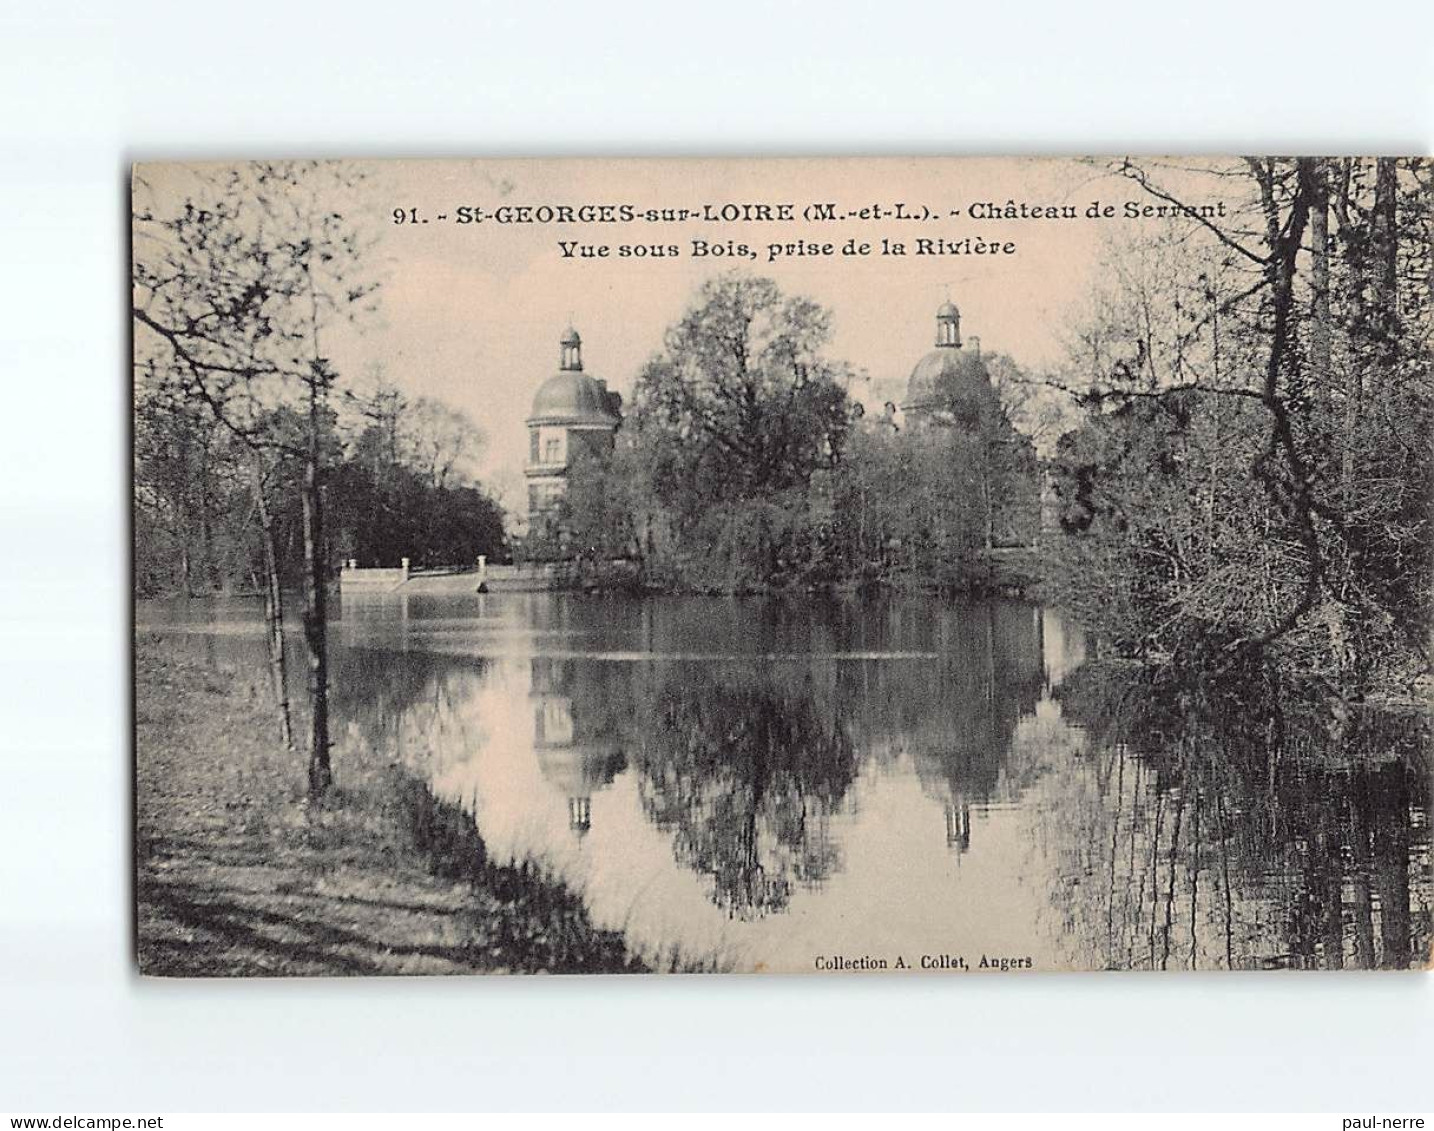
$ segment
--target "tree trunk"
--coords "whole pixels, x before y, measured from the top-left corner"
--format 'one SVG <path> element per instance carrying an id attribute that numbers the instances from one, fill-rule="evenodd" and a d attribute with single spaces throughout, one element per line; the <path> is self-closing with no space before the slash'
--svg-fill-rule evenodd
<path id="1" fill-rule="evenodd" d="M 1273 162 L 1249 162 L 1260 190 L 1266 222 L 1265 242 L 1269 252 L 1264 266 L 1270 290 L 1270 341 L 1260 399 L 1271 417 L 1271 431 L 1265 452 L 1254 468 L 1274 506 L 1289 515 L 1306 556 L 1305 576 L 1300 597 L 1266 631 L 1244 643 L 1258 647 L 1269 645 L 1289 632 L 1316 604 L 1322 592 L 1323 552 L 1315 526 L 1310 474 L 1296 438 L 1286 390 L 1297 383 L 1301 364 L 1296 347 L 1295 275 L 1297 258 L 1309 219 L 1311 161 L 1301 158 L 1297 166 L 1299 179 L 1288 219 L 1283 221 L 1275 197 Z M 1268 467 L 1270 459 L 1281 455 L 1287 482 L 1282 482 Z"/>
<path id="2" fill-rule="evenodd" d="M 995 506 L 992 485 L 992 446 L 988 441 L 982 470 L 983 522 L 983 546 L 987 554 L 987 572 L 991 567 L 989 553 L 994 547 L 994 512 Z"/>
<path id="3" fill-rule="evenodd" d="M 1320 425 L 1333 428 L 1333 375 L 1331 369 L 1332 320 L 1331 315 L 1329 217 L 1330 201 L 1328 171 L 1324 161 L 1310 160 L 1305 180 L 1309 198 L 1309 226 L 1311 241 L 1311 307 L 1309 337 L 1314 403 L 1320 407 Z M 1355 439 L 1355 397 L 1348 382 L 1344 390 L 1342 425 L 1338 433 L 1340 460 L 1340 490 L 1347 506 L 1351 499 L 1354 473 Z M 1327 601 L 1321 612 L 1328 625 L 1330 658 L 1335 670 L 1343 676 L 1346 654 L 1345 606 Z M 1345 586 L 1335 575 L 1330 580 L 1336 592 L 1343 593 Z"/>
<path id="4" fill-rule="evenodd" d="M 319 429 L 320 419 L 317 388 L 310 397 L 310 432 L 302 495 L 304 526 L 306 597 L 304 632 L 308 655 L 308 681 L 311 715 L 311 736 L 308 775 L 308 793 L 311 803 L 320 800 L 332 783 L 328 722 L 328 682 L 326 628 L 327 623 L 324 537 L 319 479 Z"/>
<path id="5" fill-rule="evenodd" d="M 259 458 L 256 453 L 252 467 L 252 487 L 261 530 L 265 570 L 264 577 L 265 614 L 271 679 L 278 715 L 280 739 L 287 751 L 294 749 L 283 637 L 283 603 L 278 568 L 278 558 L 272 516 L 268 508 L 259 467 Z"/>
<path id="6" fill-rule="evenodd" d="M 202 438 L 199 448 L 198 484 L 200 577 L 206 595 L 213 593 L 217 587 L 211 511 L 209 455 L 210 436 L 206 435 Z"/>
<path id="7" fill-rule="evenodd" d="M 1327 170 L 1322 162 L 1314 161 L 1310 177 L 1310 227 L 1312 258 L 1312 314 L 1310 330 L 1310 359 L 1317 400 L 1328 405 L 1331 383 L 1331 329 L 1329 231 L 1328 223 L 1329 201 Z"/>
<path id="8" fill-rule="evenodd" d="M 1396 343 L 1397 317 L 1397 180 L 1396 159 L 1378 158 L 1373 218 L 1375 288 L 1386 354 L 1391 351 Z"/>

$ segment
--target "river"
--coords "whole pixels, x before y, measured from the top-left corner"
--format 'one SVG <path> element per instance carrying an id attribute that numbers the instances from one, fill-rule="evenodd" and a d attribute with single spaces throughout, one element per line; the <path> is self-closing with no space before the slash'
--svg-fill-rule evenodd
<path id="1" fill-rule="evenodd" d="M 922 597 L 804 599 L 624 598 L 545 593 L 348 600 L 331 628 L 336 775 L 350 742 L 390 752 L 442 796 L 471 810 L 493 856 L 533 857 L 581 893 L 598 924 L 622 929 L 644 951 L 716 959 L 731 969 L 925 968 L 953 974 L 984 969 L 1407 968 L 1428 954 L 1431 932 L 1429 727 L 1422 716 L 1371 717 L 1350 735 L 1264 724 L 1229 708 L 1156 724 L 1106 679 L 1090 680 L 1082 635 L 1053 611 L 1019 601 L 948 602 Z M 178 639 L 213 661 L 264 662 L 259 608 L 253 601 L 140 602 L 137 627 Z"/>

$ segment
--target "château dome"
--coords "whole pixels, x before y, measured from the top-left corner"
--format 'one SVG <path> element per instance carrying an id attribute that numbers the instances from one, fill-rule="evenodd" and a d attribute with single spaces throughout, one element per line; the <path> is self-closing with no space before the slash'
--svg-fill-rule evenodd
<path id="1" fill-rule="evenodd" d="M 909 407 L 917 407 L 955 398 L 981 400 L 993 391 L 988 370 L 981 358 L 972 351 L 962 348 L 937 347 L 925 355 L 914 367 L 908 382 L 907 399 Z"/>
<path id="2" fill-rule="evenodd" d="M 570 328 L 561 341 L 562 359 L 560 370 L 541 384 L 534 397 L 528 424 L 597 425 L 615 428 L 619 422 L 618 396 L 608 390 L 605 382 L 583 372 L 580 352 L 581 340 L 576 331 Z"/>
<path id="3" fill-rule="evenodd" d="M 995 394 L 989 372 L 977 349 L 963 346 L 959 329 L 960 315 L 956 305 L 948 300 L 937 311 L 937 334 L 935 347 L 922 357 L 913 368 L 907 384 L 905 411 L 921 413 L 963 404 L 979 411 L 994 400 Z"/>
<path id="4" fill-rule="evenodd" d="M 609 401 L 612 395 L 601 382 L 583 373 L 571 371 L 561 371 L 546 380 L 539 388 L 534 398 L 529 423 L 574 424 L 599 424 L 616 427 L 619 422 L 618 418 L 610 409 Z"/>

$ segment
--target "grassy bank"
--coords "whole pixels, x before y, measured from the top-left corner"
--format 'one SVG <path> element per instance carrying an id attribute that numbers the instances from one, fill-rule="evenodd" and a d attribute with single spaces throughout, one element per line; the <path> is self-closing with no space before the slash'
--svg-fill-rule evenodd
<path id="1" fill-rule="evenodd" d="M 141 637 L 136 645 L 136 828 L 137 954 L 142 973 L 169 976 L 449 974 L 496 971 L 538 972 L 639 971 L 651 968 L 618 934 L 593 926 L 579 896 L 534 866 L 490 862 L 478 831 L 464 813 L 440 801 L 380 752 L 345 747 L 335 766 L 339 784 L 324 807 L 310 812 L 302 805 L 302 758 L 279 745 L 263 675 L 189 660 L 158 637 Z"/>

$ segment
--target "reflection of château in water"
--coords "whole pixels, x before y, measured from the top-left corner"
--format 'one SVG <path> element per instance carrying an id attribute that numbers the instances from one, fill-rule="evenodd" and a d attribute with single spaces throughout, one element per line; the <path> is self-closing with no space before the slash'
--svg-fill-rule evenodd
<path id="1" fill-rule="evenodd" d="M 1021 719 L 1033 715 L 1046 684 L 1045 625 L 1039 608 L 1014 601 L 963 605 L 901 601 L 745 604 L 738 618 L 715 623 L 704 608 L 659 600 L 624 607 L 624 639 L 662 658 L 640 665 L 538 657 L 531 662 L 535 749 L 543 776 L 568 802 L 569 826 L 580 835 L 592 825 L 592 798 L 632 764 L 647 819 L 672 835 L 677 862 L 711 880 L 711 899 L 740 919 L 780 912 L 797 890 L 815 890 L 842 867 L 840 847 L 829 824 L 864 760 L 901 762 L 945 816 L 941 835 L 956 853 L 967 850 L 984 805 L 1015 799 L 1035 778 L 1029 752 L 1013 753 L 1013 736 Z M 613 609 L 608 603 L 534 602 L 534 628 L 584 634 Z M 728 655 L 734 662 L 716 667 L 677 656 L 690 651 Z M 922 806 L 913 817 L 927 823 L 935 811 Z"/>
<path id="2" fill-rule="evenodd" d="M 945 677 L 948 690 L 930 723 L 910 736 L 910 751 L 923 792 L 944 805 L 946 843 L 961 854 L 971 846 L 971 805 L 981 806 L 1026 786 L 1019 767 L 1011 767 L 1012 738 L 1020 718 L 1033 714 L 1044 680 L 1041 615 L 1035 606 L 987 606 L 980 614 L 969 616 L 962 626 L 968 630 Z"/>
<path id="3" fill-rule="evenodd" d="M 534 703 L 534 749 L 543 778 L 567 797 L 570 828 L 581 837 L 591 826 L 591 795 L 607 787 L 626 766 L 619 733 L 606 713 L 612 709 L 612 701 L 602 702 L 604 687 L 590 678 L 577 679 L 573 661 L 537 657 L 532 660 L 530 697 Z"/>

